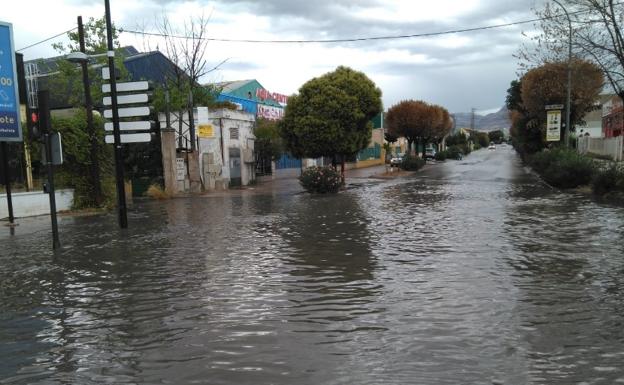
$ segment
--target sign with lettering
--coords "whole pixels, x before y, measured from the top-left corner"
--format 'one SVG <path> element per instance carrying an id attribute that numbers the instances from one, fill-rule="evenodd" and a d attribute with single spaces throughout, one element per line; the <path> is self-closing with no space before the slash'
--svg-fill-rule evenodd
<path id="1" fill-rule="evenodd" d="M 561 110 L 548 110 L 547 113 L 547 131 L 546 136 L 547 134 L 546 141 L 561 141 Z"/>
<path id="2" fill-rule="evenodd" d="M 13 42 L 13 34 L 12 25 L 4 22 L 0 22 L 0 141 L 15 142 L 22 141 L 22 132 L 21 127 L 19 97 L 15 58 L 15 52 Z"/>
<path id="3" fill-rule="evenodd" d="M 271 99 L 281 104 L 287 104 L 288 97 L 285 95 L 277 93 L 272 93 L 262 88 L 258 88 L 257 90 L 256 88 L 256 97 L 262 99 L 262 100 Z"/>
<path id="4" fill-rule="evenodd" d="M 198 129 L 198 136 L 201 138 L 214 138 L 214 128 L 212 125 L 208 124 L 199 124 Z"/>
<path id="5" fill-rule="evenodd" d="M 271 120 L 279 120 L 283 118 L 284 113 L 283 108 L 279 107 L 269 106 L 261 104 L 257 104 L 257 117 L 266 119 Z"/>

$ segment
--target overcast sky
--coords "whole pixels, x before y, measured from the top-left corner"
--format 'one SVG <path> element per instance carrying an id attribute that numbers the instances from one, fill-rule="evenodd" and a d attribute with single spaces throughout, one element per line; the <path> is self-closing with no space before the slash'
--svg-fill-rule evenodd
<path id="1" fill-rule="evenodd" d="M 527 39 L 521 32 L 532 33 L 533 23 L 514 26 L 431 37 L 340 43 L 253 44 L 249 43 L 209 42 L 208 62 L 214 65 L 228 58 L 221 68 L 206 77 L 205 82 L 256 78 L 268 91 L 286 94 L 295 93 L 306 80 L 345 65 L 366 73 L 382 90 L 385 109 L 403 99 L 419 99 L 442 105 L 452 112 L 468 112 L 472 107 L 484 113 L 499 109 L 503 104 L 510 81 L 516 78 L 517 60 L 512 56 Z M 180 25 L 191 17 L 203 14 L 211 17 L 208 33 L 213 38 L 279 40 L 337 39 L 418 34 L 504 24 L 535 18 L 532 8 L 542 0 L 253 0 L 182 1 L 178 0 L 110 0 L 113 20 L 117 26 L 130 30 L 156 31 L 154 20 L 166 14 L 174 25 Z M 4 8 L 0 19 L 13 24 L 16 48 L 19 49 L 74 27 L 79 14 L 84 20 L 104 14 L 104 0 L 20 0 Z M 133 45 L 138 49 L 164 47 L 156 38 L 146 39 L 136 34 L 124 33 L 120 36 L 121 45 Z M 67 40 L 61 37 L 22 51 L 26 60 L 58 54 L 51 47 L 51 42 Z"/>

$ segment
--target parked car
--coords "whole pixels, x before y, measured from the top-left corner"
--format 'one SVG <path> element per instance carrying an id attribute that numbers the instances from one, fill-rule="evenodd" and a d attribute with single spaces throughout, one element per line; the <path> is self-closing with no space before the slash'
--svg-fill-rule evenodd
<path id="1" fill-rule="evenodd" d="M 390 163 L 391 167 L 395 166 L 398 167 L 402 162 L 405 154 L 404 153 L 401 153 L 397 154 L 390 159 Z"/>
<path id="2" fill-rule="evenodd" d="M 496 148 L 495 144 L 490 144 L 488 148 L 490 150 L 495 150 Z"/>
<path id="3" fill-rule="evenodd" d="M 436 154 L 436 150 L 433 148 L 426 148 L 425 151 L 425 159 L 434 159 Z"/>

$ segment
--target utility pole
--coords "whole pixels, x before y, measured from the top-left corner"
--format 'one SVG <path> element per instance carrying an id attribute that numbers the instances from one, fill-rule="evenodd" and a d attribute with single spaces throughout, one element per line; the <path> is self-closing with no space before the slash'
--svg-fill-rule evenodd
<path id="1" fill-rule="evenodd" d="M 111 16 L 109 0 L 105 0 L 105 12 L 107 36 L 107 48 L 108 64 L 110 76 L 111 104 L 114 142 L 116 181 L 118 204 L 118 213 L 119 225 L 122 229 L 128 227 L 124 177 L 124 168 L 122 156 L 122 146 L 120 134 L 119 119 L 117 99 L 117 92 L 115 70 L 114 53 Z"/>
<path id="2" fill-rule="evenodd" d="M 471 131 L 474 131 L 475 127 L 475 114 L 476 108 L 471 108 Z"/>
<path id="3" fill-rule="evenodd" d="M 562 8 L 565 14 L 568 21 L 569 26 L 568 45 L 568 52 L 567 75 L 567 85 L 566 108 L 566 123 L 564 134 L 565 147 L 569 147 L 569 137 L 571 130 L 570 124 L 571 106 L 571 76 L 572 54 L 572 34 L 573 32 L 571 24 L 571 20 L 569 15 L 565 7 L 557 0 L 553 0 L 558 6 Z"/>
<path id="4" fill-rule="evenodd" d="M 100 206 L 103 201 L 102 190 L 100 178 L 99 161 L 99 144 L 96 130 L 93 123 L 93 109 L 88 70 L 88 61 L 86 60 L 80 62 L 82 70 L 82 76 L 85 100 L 85 104 L 87 123 L 87 131 L 90 137 L 90 176 L 93 195 L 96 205 Z M 84 30 L 82 16 L 77 17 L 80 52 L 86 53 Z"/>

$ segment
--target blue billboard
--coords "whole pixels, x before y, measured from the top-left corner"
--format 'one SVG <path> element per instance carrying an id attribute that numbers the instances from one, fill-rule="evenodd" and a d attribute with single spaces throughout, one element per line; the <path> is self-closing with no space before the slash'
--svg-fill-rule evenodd
<path id="1" fill-rule="evenodd" d="M 18 95 L 18 82 L 16 73 L 15 52 L 13 42 L 12 25 L 4 22 L 0 22 L 0 141 L 22 141 L 22 134 L 20 120 L 20 109 Z"/>

